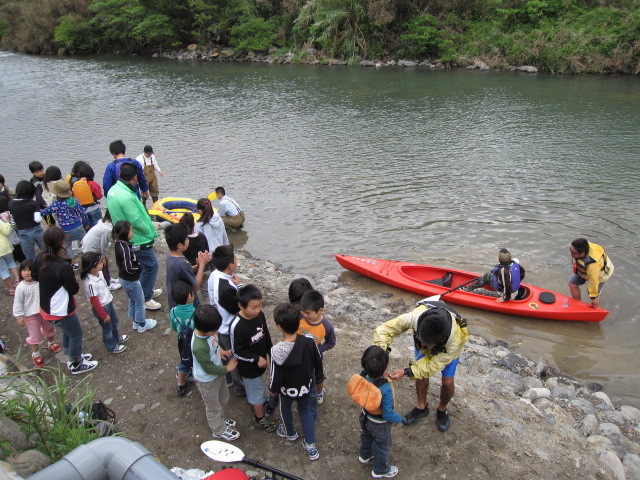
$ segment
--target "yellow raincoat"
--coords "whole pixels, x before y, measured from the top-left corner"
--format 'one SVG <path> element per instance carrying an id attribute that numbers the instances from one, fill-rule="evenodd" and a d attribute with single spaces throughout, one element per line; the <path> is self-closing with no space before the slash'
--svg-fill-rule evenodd
<path id="1" fill-rule="evenodd" d="M 462 328 L 456 320 L 454 315 L 449 312 L 451 316 L 451 331 L 446 344 L 446 351 L 432 356 L 430 348 L 422 347 L 418 350 L 425 356 L 411 364 L 412 376 L 419 379 L 427 378 L 442 371 L 452 361 L 460 356 L 464 345 L 470 337 L 466 326 Z M 398 316 L 374 329 L 374 344 L 386 350 L 392 343 L 393 338 L 400 335 L 408 330 L 412 330 L 413 334 L 417 336 L 418 317 L 432 306 L 419 305 L 412 311 Z"/>
<path id="2" fill-rule="evenodd" d="M 613 265 L 602 247 L 597 244 L 589 242 L 589 250 L 587 256 L 584 258 L 574 260 L 576 264 L 577 274 L 583 279 L 588 281 L 588 292 L 590 298 L 595 298 L 599 296 L 599 284 L 606 282 L 614 271 Z"/>

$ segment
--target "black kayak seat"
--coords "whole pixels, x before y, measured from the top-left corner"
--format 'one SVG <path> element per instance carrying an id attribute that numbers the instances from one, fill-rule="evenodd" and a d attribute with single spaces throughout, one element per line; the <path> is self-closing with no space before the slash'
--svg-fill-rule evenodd
<path id="1" fill-rule="evenodd" d="M 431 280 L 426 280 L 425 283 L 429 283 L 434 285 L 441 286 L 448 288 L 451 286 L 452 278 L 452 273 L 449 272 L 442 277 L 437 279 Z"/>
<path id="2" fill-rule="evenodd" d="M 541 292 L 539 295 L 539 299 L 541 303 L 548 304 L 553 304 L 556 300 L 556 296 L 551 292 L 545 291 L 547 292 Z"/>

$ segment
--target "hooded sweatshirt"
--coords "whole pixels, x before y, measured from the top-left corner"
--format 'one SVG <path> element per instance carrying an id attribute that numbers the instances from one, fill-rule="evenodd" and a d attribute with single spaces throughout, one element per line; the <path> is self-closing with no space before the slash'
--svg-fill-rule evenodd
<path id="1" fill-rule="evenodd" d="M 271 364 L 270 368 L 271 374 L 269 388 L 271 392 L 294 398 L 305 397 L 309 394 L 315 373 L 315 378 L 323 378 L 322 359 L 317 347 L 313 338 L 303 335 L 297 335 L 295 342 L 281 342 L 271 348 Z"/>

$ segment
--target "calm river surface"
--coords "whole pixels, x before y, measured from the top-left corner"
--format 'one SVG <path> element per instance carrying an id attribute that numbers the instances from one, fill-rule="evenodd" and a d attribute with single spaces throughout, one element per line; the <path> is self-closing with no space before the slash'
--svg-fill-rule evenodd
<path id="1" fill-rule="evenodd" d="M 108 142 L 122 137 L 134 158 L 150 142 L 166 175 L 160 179 L 161 195 L 200 198 L 222 184 L 247 212 L 246 234 L 231 237 L 257 256 L 270 259 L 305 274 L 334 274 L 373 295 L 390 291 L 409 300 L 412 296 L 343 271 L 332 257 L 337 252 L 455 267 L 480 272 L 496 262 L 498 248 L 508 247 L 527 269 L 527 281 L 565 293 L 570 272 L 569 242 L 580 235 L 604 246 L 617 267 L 600 300 L 612 313 L 599 325 L 533 320 L 462 309 L 475 331 L 506 340 L 512 347 L 589 382 L 600 382 L 617 401 L 640 406 L 640 236 L 640 79 L 628 77 L 562 77 L 513 73 L 346 68 L 239 64 L 204 64 L 137 58 L 41 58 L 0 53 L 0 142 L 4 159 L 0 170 L 11 187 L 27 175 L 27 163 L 33 160 L 60 166 L 65 173 L 76 160 L 90 161 L 99 180 L 109 160 Z"/>

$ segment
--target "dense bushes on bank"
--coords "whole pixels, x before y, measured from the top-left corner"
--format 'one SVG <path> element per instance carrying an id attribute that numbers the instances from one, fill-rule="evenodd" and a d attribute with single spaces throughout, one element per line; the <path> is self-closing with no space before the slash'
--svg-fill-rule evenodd
<path id="1" fill-rule="evenodd" d="M 0 35 L 3 48 L 30 53 L 89 53 L 105 51 L 144 52 L 182 47 L 194 43 L 210 46 L 229 46 L 240 51 L 265 51 L 271 47 L 301 50 L 311 47 L 321 50 L 326 56 L 356 61 L 362 58 L 404 57 L 418 59 L 427 58 L 453 64 L 460 57 L 477 58 L 493 66 L 512 64 L 533 64 L 546 71 L 564 73 L 640 73 L 640 0 L 275 0 L 0 0 Z"/>

